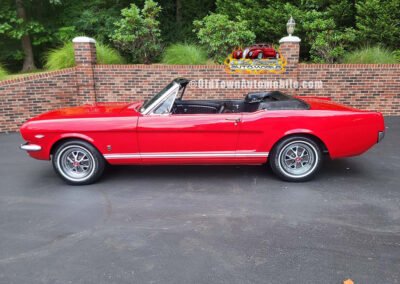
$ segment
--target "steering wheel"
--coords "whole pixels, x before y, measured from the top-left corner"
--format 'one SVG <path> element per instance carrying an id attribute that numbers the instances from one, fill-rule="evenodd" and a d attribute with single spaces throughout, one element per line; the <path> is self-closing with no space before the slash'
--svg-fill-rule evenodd
<path id="1" fill-rule="evenodd" d="M 225 106 L 226 105 L 222 104 L 218 112 L 219 113 L 223 113 L 224 109 L 225 111 Z"/>

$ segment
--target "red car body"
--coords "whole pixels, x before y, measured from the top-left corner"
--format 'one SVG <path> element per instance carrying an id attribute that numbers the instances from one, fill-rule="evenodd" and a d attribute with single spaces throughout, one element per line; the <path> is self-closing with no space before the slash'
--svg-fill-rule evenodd
<path id="1" fill-rule="evenodd" d="M 243 50 L 237 50 L 233 52 L 233 57 L 236 59 L 273 59 L 278 58 L 281 56 L 279 54 L 271 45 L 267 44 L 254 44 L 249 47 L 248 47 Z"/>
<path id="2" fill-rule="evenodd" d="M 321 141 L 332 159 L 360 155 L 377 143 L 379 133 L 385 130 L 383 117 L 379 112 L 363 111 L 329 101 L 325 98 L 300 98 L 309 104 L 310 110 L 258 110 L 253 112 L 233 113 L 189 114 L 147 115 L 139 113 L 142 102 L 126 103 L 100 103 L 51 111 L 29 120 L 21 127 L 21 133 L 27 144 L 40 146 L 40 151 L 27 151 L 31 157 L 48 161 L 56 144 L 65 139 L 76 138 L 84 140 L 94 145 L 110 164 L 261 164 L 267 162 L 268 154 L 275 143 L 287 135 L 304 134 L 312 136 Z"/>

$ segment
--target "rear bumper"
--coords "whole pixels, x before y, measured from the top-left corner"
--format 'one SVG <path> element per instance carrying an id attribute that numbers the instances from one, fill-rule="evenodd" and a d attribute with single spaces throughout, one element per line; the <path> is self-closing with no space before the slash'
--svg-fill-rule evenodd
<path id="1" fill-rule="evenodd" d="M 378 134 L 378 138 L 377 143 L 378 143 L 383 140 L 383 139 L 385 135 L 385 131 L 379 131 Z"/>
<path id="2" fill-rule="evenodd" d="M 41 146 L 34 144 L 29 144 L 29 142 L 25 142 L 27 143 L 21 144 L 20 149 L 27 151 L 41 151 Z"/>

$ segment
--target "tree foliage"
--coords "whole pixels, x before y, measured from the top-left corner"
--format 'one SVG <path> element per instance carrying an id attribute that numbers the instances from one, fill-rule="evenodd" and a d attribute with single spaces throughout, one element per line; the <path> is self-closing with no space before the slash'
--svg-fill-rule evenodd
<path id="1" fill-rule="evenodd" d="M 216 0 L 216 11 L 221 14 L 230 16 L 228 18 L 235 20 L 239 18 L 247 22 L 247 29 L 255 34 L 257 42 L 265 42 L 276 43 L 286 32 L 286 23 L 289 17 L 285 10 L 283 9 L 287 1 L 281 0 L 238 0 L 234 1 L 228 0 Z"/>
<path id="2" fill-rule="evenodd" d="M 201 19 L 215 9 L 215 0 L 160 0 L 157 1 L 162 8 L 159 20 L 160 20 L 161 38 L 165 43 L 188 42 L 196 42 L 197 39 L 195 33 L 193 33 L 193 21 Z"/>
<path id="3" fill-rule="evenodd" d="M 310 46 L 310 57 L 314 62 L 327 63 L 333 63 L 339 61 L 346 54 L 346 50 L 350 49 L 350 44 L 355 41 L 355 33 L 354 29 L 345 27 L 343 28 L 337 26 L 333 18 L 328 16 L 328 12 L 318 12 L 314 10 L 303 14 L 303 26 L 305 33 L 305 40 L 309 42 Z"/>
<path id="4" fill-rule="evenodd" d="M 218 0 L 152 0 L 155 15 L 146 18 L 141 10 L 137 8 L 136 15 L 122 16 L 121 10 L 135 12 L 131 5 L 137 7 L 145 7 L 145 0 L 21 0 L 2 0 L 0 7 L 0 61 L 11 73 L 20 70 L 28 54 L 22 43 L 29 42 L 34 56 L 34 64 L 40 68 L 43 63 L 43 58 L 47 51 L 56 48 L 76 36 L 81 35 L 90 36 L 108 45 L 115 44 L 121 49 L 128 62 L 153 62 L 161 59 L 161 47 L 184 42 L 204 45 L 210 53 L 220 61 L 231 51 L 232 46 L 238 42 L 243 44 L 256 42 L 277 43 L 281 37 L 286 36 L 286 22 L 292 14 L 296 22 L 295 34 L 301 38 L 300 60 L 318 62 L 340 62 L 344 55 L 368 44 L 372 46 L 378 44 L 393 50 L 400 50 L 400 0 Z M 25 22 L 18 14 L 17 3 L 21 4 L 26 14 Z M 126 19 L 130 18 L 138 20 L 133 25 Z M 226 33 L 230 36 L 225 38 L 220 35 Z M 115 22 L 122 24 L 116 27 Z"/>
<path id="5" fill-rule="evenodd" d="M 28 1 L 18 0 L 14 1 L 8 0 L 4 0 L 0 8 L 0 46 L 2 51 L 0 55 L 0 60 L 5 59 L 12 61 L 24 60 L 24 72 L 35 68 L 32 46 L 39 46 L 52 40 L 48 24 L 41 20 L 41 16 L 53 8 L 52 5 L 59 3 L 54 1 L 44 1 L 39 4 L 38 1 Z M 36 11 L 35 17 L 31 16 L 35 7 Z M 36 3 L 38 6 L 34 7 Z"/>
<path id="6" fill-rule="evenodd" d="M 161 50 L 159 22 L 157 18 L 161 10 L 158 4 L 152 0 L 146 0 L 143 8 L 141 12 L 135 4 L 131 4 L 130 8 L 126 8 L 121 11 L 122 19 L 116 22 L 115 23 L 116 29 L 111 37 L 117 47 L 126 52 L 130 53 L 135 61 L 148 64 L 155 61 Z"/>
<path id="7" fill-rule="evenodd" d="M 200 20 L 194 21 L 195 30 L 200 43 L 206 46 L 210 54 L 217 62 L 222 63 L 228 55 L 232 52 L 235 47 L 239 47 L 241 45 L 247 45 L 255 40 L 255 34 L 249 30 L 247 21 L 240 20 L 239 16 L 235 21 L 229 19 L 228 15 L 218 14 L 211 14 Z"/>
<path id="8" fill-rule="evenodd" d="M 400 0 L 361 0 L 356 3 L 357 14 L 356 17 L 356 26 L 358 31 L 357 34 L 360 42 L 372 44 L 380 43 L 393 48 L 396 49 L 400 48 Z"/>

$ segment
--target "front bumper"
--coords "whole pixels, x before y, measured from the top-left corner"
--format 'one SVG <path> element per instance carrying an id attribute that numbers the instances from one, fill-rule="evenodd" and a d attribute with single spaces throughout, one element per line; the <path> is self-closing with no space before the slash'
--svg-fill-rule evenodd
<path id="1" fill-rule="evenodd" d="M 21 144 L 20 149 L 27 151 L 41 151 L 41 146 L 34 144 L 29 144 L 29 142 L 25 142 L 27 143 Z"/>
<path id="2" fill-rule="evenodd" d="M 383 139 L 385 135 L 385 131 L 379 131 L 378 134 L 378 138 L 377 143 L 378 143 L 383 140 Z"/>

